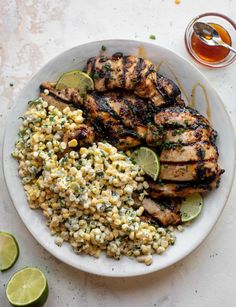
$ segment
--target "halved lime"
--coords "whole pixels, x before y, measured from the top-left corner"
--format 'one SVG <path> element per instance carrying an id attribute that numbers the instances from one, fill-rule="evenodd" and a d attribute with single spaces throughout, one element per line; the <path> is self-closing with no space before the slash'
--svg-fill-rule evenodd
<path id="1" fill-rule="evenodd" d="M 31 267 L 26 267 L 19 271 L 14 274 L 9 281 L 7 285 L 6 292 L 7 298 L 10 304 L 13 306 L 42 307 L 46 301 L 48 296 L 48 286 L 46 278 L 43 273 L 39 269 Z"/>
<path id="2" fill-rule="evenodd" d="M 94 89 L 94 85 L 93 81 L 88 74 L 85 73 L 79 70 L 75 70 L 73 71 L 67 72 L 62 75 L 57 82 L 56 87 L 57 90 L 61 90 L 67 88 L 74 88 L 79 90 L 80 94 L 85 94 L 88 92 L 86 91 L 92 90 Z"/>
<path id="3" fill-rule="evenodd" d="M 203 207 L 203 200 L 202 196 L 198 193 L 193 194 L 193 195 L 186 197 L 185 198 L 182 202 L 180 210 L 181 214 L 181 221 L 184 222 L 190 221 L 196 218 L 200 213 Z"/>
<path id="4" fill-rule="evenodd" d="M 146 147 L 140 147 L 140 148 L 134 151 L 131 156 L 138 165 L 142 168 L 144 172 L 155 180 L 157 179 L 160 171 L 160 163 L 158 155 L 152 150 L 150 148 Z"/>
<path id="5" fill-rule="evenodd" d="M 9 269 L 14 265 L 17 260 L 19 256 L 19 247 L 17 242 L 15 238 L 11 234 L 4 232 L 0 232 L 0 271 L 4 271 Z"/>

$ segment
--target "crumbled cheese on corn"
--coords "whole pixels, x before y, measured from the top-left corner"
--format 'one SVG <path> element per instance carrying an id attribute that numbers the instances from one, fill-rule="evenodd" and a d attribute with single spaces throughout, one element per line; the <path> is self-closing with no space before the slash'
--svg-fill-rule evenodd
<path id="1" fill-rule="evenodd" d="M 101 142 L 94 144 L 88 148 L 82 147 L 79 152 L 71 151 L 65 153 L 66 145 L 63 141 L 63 136 L 65 132 L 72 129 L 83 122 L 82 111 L 78 110 L 71 111 L 69 107 L 65 108 L 62 112 L 53 106 L 48 106 L 47 102 L 39 98 L 32 102 L 24 117 L 15 150 L 12 154 L 19 162 L 19 175 L 22 179 L 27 196 L 30 208 L 41 208 L 47 220 L 47 224 L 52 234 L 56 236 L 56 244 L 60 246 L 65 241 L 69 242 L 76 253 L 84 252 L 99 258 L 101 251 L 105 251 L 108 256 L 118 259 L 123 255 L 136 258 L 147 265 L 152 264 L 152 257 L 153 253 L 162 254 L 168 246 L 174 244 L 175 238 L 172 228 L 166 229 L 159 227 L 155 227 L 141 220 L 144 208 L 133 199 L 133 193 L 137 194 L 141 201 L 147 193 L 148 185 L 144 178 L 144 173 L 140 167 L 134 164 L 128 156 L 110 144 Z M 77 139 L 72 139 L 68 145 L 72 148 L 78 146 Z"/>

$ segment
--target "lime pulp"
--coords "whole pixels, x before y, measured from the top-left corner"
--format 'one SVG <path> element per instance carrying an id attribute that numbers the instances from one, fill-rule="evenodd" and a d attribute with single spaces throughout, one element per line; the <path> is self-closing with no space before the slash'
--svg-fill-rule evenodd
<path id="1" fill-rule="evenodd" d="M 0 232 L 0 271 L 5 271 L 9 269 L 14 265 L 17 260 L 19 256 L 19 247 L 17 242 L 13 235 L 10 234 L 5 232 Z"/>
<path id="2" fill-rule="evenodd" d="M 73 71 L 67 72 L 62 75 L 57 82 L 56 86 L 56 90 L 61 90 L 67 88 L 71 88 L 78 89 L 81 95 L 82 93 L 83 95 L 87 93 L 87 91 L 92 90 L 94 89 L 94 85 L 93 81 L 88 74 L 85 73 L 79 70 L 75 70 Z"/>
<path id="3" fill-rule="evenodd" d="M 46 278 L 43 273 L 43 272 L 36 268 L 30 267 L 26 267 L 19 271 L 14 274 L 9 281 L 7 285 L 6 291 L 6 295 L 9 302 L 12 306 L 42 307 L 45 303 L 47 299 L 48 295 L 48 286 Z"/>
<path id="4" fill-rule="evenodd" d="M 155 180 L 157 179 L 160 171 L 160 163 L 158 155 L 152 150 L 150 148 L 146 147 L 140 147 L 140 148 L 134 151 L 131 156 L 134 161 L 142 168 L 144 172 Z"/>
<path id="5" fill-rule="evenodd" d="M 195 193 L 195 194 L 189 196 L 184 198 L 184 199 L 182 202 L 180 210 L 181 214 L 181 221 L 184 222 L 190 221 L 196 218 L 200 213 L 203 207 L 203 201 L 202 197 L 199 193 Z"/>

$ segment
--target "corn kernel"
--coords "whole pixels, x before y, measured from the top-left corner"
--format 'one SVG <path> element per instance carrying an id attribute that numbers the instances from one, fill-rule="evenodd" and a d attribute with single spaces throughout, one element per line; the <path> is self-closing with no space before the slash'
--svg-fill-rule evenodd
<path id="1" fill-rule="evenodd" d="M 70 147 L 74 147 L 78 146 L 78 143 L 76 139 L 72 139 L 72 140 L 68 142 L 68 146 Z"/>

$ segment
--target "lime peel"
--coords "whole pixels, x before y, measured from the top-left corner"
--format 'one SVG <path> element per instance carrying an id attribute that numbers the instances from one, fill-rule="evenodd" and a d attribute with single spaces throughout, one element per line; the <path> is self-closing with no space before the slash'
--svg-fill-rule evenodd
<path id="1" fill-rule="evenodd" d="M 94 85 L 93 81 L 88 74 L 79 70 L 72 70 L 74 71 L 67 72 L 61 75 L 59 79 L 56 84 L 56 90 L 61 90 L 67 88 L 71 88 L 78 89 L 80 93 L 80 94 L 84 95 L 88 92 L 86 91 L 92 90 L 94 89 Z"/>
<path id="2" fill-rule="evenodd" d="M 143 170 L 146 174 L 153 178 L 153 180 L 157 180 L 160 170 L 160 163 L 159 158 L 155 151 L 147 147 L 140 147 L 139 149 L 135 150 L 132 154 L 132 158 Z"/>
<path id="3" fill-rule="evenodd" d="M 17 260 L 19 256 L 20 251 L 19 250 L 19 246 L 14 236 L 9 233 L 4 232 L 0 232 L 0 271 L 5 271 L 9 269 L 14 265 Z"/>
<path id="4" fill-rule="evenodd" d="M 42 271 L 36 268 L 30 267 L 26 267 L 17 272 L 12 276 L 7 285 L 6 291 L 6 295 L 9 302 L 12 306 L 36 307 L 40 307 L 44 305 L 47 299 L 49 290 L 48 289 L 48 284 L 45 276 Z"/>
<path id="5" fill-rule="evenodd" d="M 184 222 L 190 221 L 194 219 L 199 215 L 202 210 L 203 206 L 203 200 L 202 196 L 198 193 L 193 194 L 185 198 L 182 202 L 180 210 L 181 214 L 181 221 Z"/>

